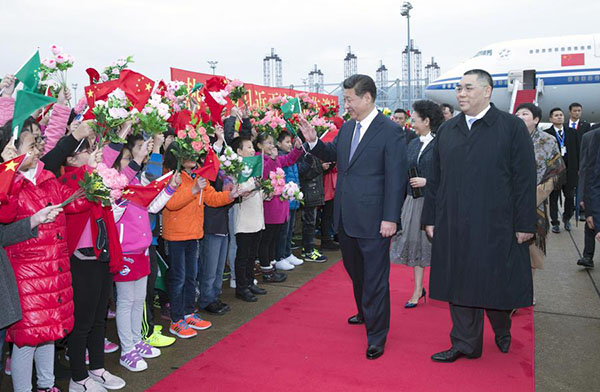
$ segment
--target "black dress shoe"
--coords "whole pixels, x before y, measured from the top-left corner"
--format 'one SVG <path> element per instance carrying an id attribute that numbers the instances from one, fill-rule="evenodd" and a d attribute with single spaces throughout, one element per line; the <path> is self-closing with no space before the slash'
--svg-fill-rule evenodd
<path id="1" fill-rule="evenodd" d="M 261 288 L 254 284 L 253 284 L 249 286 L 249 289 L 252 294 L 259 295 L 263 295 L 267 294 L 267 290 Z"/>
<path id="2" fill-rule="evenodd" d="M 366 354 L 366 358 L 370 360 L 373 360 L 378 358 L 384 354 L 384 348 L 379 346 L 371 345 L 367 348 Z"/>
<path id="3" fill-rule="evenodd" d="M 474 358 L 478 358 L 479 356 L 466 355 L 453 347 L 448 350 L 437 353 L 432 355 L 431 360 L 438 362 L 453 362 L 462 357 L 466 357 L 471 359 Z"/>
<path id="4" fill-rule="evenodd" d="M 247 287 L 246 289 L 245 289 L 241 291 L 236 291 L 236 295 L 235 293 L 236 298 L 240 299 L 246 302 L 255 302 L 258 300 L 257 297 L 253 295 Z"/>
<path id="5" fill-rule="evenodd" d="M 224 303 L 219 299 L 218 298 L 216 302 L 220 305 L 218 306 L 224 310 L 224 312 L 227 312 L 231 310 L 231 306 L 225 303 Z"/>
<path id="6" fill-rule="evenodd" d="M 226 311 L 221 307 L 219 303 L 215 301 L 210 304 L 204 308 L 205 311 L 211 314 L 217 315 L 221 315 L 225 314 Z"/>
<path id="7" fill-rule="evenodd" d="M 363 317 L 357 314 L 353 316 L 348 319 L 348 323 L 353 325 L 364 324 L 364 322 L 365 322 Z"/>
<path id="8" fill-rule="evenodd" d="M 579 265 L 588 268 L 592 268 L 594 267 L 594 263 L 592 259 L 590 257 L 586 256 L 584 256 L 577 261 L 577 265 Z"/>
<path id="9" fill-rule="evenodd" d="M 511 336 L 509 335 L 507 336 L 500 337 L 496 336 L 495 339 L 495 343 L 502 353 L 508 353 L 510 347 L 511 341 Z"/>

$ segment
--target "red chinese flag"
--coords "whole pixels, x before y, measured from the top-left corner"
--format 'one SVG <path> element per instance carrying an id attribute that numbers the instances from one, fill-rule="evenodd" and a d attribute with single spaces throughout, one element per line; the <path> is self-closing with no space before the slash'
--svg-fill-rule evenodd
<path id="1" fill-rule="evenodd" d="M 208 107 L 210 111 L 210 117 L 212 121 L 216 124 L 223 125 L 222 118 L 221 116 L 223 109 L 227 106 L 220 103 L 215 99 L 211 93 L 219 93 L 220 91 L 225 89 L 225 78 L 216 76 L 207 80 L 203 90 L 204 92 L 205 102 Z"/>
<path id="2" fill-rule="evenodd" d="M 329 131 L 324 134 L 321 138 L 321 141 L 325 143 L 328 143 L 333 142 L 333 141 L 338 134 L 339 131 L 337 130 L 333 131 Z"/>
<path id="3" fill-rule="evenodd" d="M 15 175 L 19 167 L 26 156 L 26 154 L 24 154 L 1 164 L 0 165 L 0 200 L 6 200 L 6 196 L 9 192 Z"/>
<path id="4" fill-rule="evenodd" d="M 141 111 L 146 104 L 152 92 L 155 82 L 139 73 L 126 69 L 120 72 L 119 84 L 118 87 L 123 90 L 135 108 Z"/>
<path id="5" fill-rule="evenodd" d="M 585 65 L 585 57 L 584 53 L 577 53 L 573 54 L 565 54 L 561 55 L 561 66 L 576 66 Z"/>
<path id="6" fill-rule="evenodd" d="M 212 148 L 209 148 L 202 167 L 194 171 L 194 173 L 210 181 L 215 181 L 217 177 L 220 166 L 220 162 Z"/>
<path id="7" fill-rule="evenodd" d="M 102 100 L 106 100 L 108 96 L 119 84 L 119 80 L 114 80 L 102 83 L 93 84 L 84 88 L 85 93 L 89 109 L 84 116 L 85 120 L 96 118 L 92 113 L 92 109 L 95 105 L 95 101 Z"/>
<path id="8" fill-rule="evenodd" d="M 138 185 L 130 185 L 126 187 L 123 193 L 123 198 L 128 200 L 142 207 L 148 207 L 150 204 L 167 185 L 173 175 L 173 171 L 171 171 L 146 186 Z"/>

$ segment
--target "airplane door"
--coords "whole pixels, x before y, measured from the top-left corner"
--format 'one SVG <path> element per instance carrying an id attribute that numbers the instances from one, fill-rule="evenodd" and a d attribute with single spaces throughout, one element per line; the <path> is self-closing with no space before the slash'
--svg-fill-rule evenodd
<path id="1" fill-rule="evenodd" d="M 594 47 L 595 51 L 594 52 L 596 57 L 600 57 L 600 36 L 599 34 L 595 34 L 597 35 L 594 35 Z"/>
<path id="2" fill-rule="evenodd" d="M 523 73 L 523 89 L 526 90 L 532 90 L 536 88 L 536 71 L 534 70 L 524 70 Z"/>

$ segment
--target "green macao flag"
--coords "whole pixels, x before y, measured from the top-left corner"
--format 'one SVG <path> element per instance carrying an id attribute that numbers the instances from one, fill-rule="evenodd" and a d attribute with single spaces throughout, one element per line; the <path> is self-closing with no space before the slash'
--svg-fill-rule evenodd
<path id="1" fill-rule="evenodd" d="M 262 155 L 256 155 L 251 157 L 243 157 L 243 161 L 244 167 L 238 176 L 238 183 L 246 182 L 249 178 L 254 177 L 262 177 L 263 168 L 262 161 Z"/>
<path id="2" fill-rule="evenodd" d="M 300 100 L 297 96 L 296 98 L 290 100 L 281 107 L 282 113 L 287 125 L 288 130 L 295 136 L 297 135 L 295 128 L 288 120 L 292 118 L 293 114 L 301 114 L 301 105 Z"/>
<path id="3" fill-rule="evenodd" d="M 41 61 L 40 63 L 39 49 L 15 75 L 18 80 L 23 83 L 24 89 L 29 91 L 33 91 L 37 88 L 39 81 L 39 76 Z"/>
<path id="4" fill-rule="evenodd" d="M 52 103 L 56 102 L 56 98 L 51 97 L 24 90 L 19 90 L 16 95 L 16 97 L 12 122 L 13 136 L 18 137 L 21 131 L 22 126 L 25 120 L 38 109 Z"/>

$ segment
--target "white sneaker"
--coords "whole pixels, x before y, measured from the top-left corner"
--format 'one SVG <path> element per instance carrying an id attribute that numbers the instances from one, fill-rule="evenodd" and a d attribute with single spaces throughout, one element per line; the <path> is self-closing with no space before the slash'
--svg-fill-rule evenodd
<path id="1" fill-rule="evenodd" d="M 304 261 L 296 257 L 292 254 L 285 259 L 283 260 L 285 260 L 289 263 L 294 266 L 298 266 L 303 264 L 304 262 Z"/>
<path id="2" fill-rule="evenodd" d="M 122 388 L 126 386 L 126 382 L 121 378 L 110 373 L 104 369 L 100 376 L 96 375 L 90 371 L 89 374 L 90 378 L 94 380 L 104 388 L 112 390 L 117 390 Z"/>
<path id="3" fill-rule="evenodd" d="M 284 259 L 276 262 L 275 265 L 276 269 L 282 271 L 287 271 L 292 270 L 295 268 L 294 265 L 290 264 L 286 259 Z"/>
<path id="4" fill-rule="evenodd" d="M 70 380 L 69 385 L 69 392 L 106 392 L 107 389 L 90 377 L 86 378 L 86 379 L 76 383 L 73 379 Z"/>
<path id="5" fill-rule="evenodd" d="M 256 279 L 253 280 L 254 284 L 254 285 L 258 285 L 258 280 Z"/>
<path id="6" fill-rule="evenodd" d="M 272 260 L 271 262 L 270 260 L 270 265 L 273 266 L 275 266 L 277 262 L 277 260 Z"/>
<path id="7" fill-rule="evenodd" d="M 140 355 L 135 348 L 130 351 L 122 354 L 120 358 L 120 364 L 127 369 L 133 372 L 137 372 L 145 370 L 148 368 L 148 364 Z"/>
<path id="8" fill-rule="evenodd" d="M 231 286 L 229 287 L 235 289 L 236 287 L 236 280 L 234 279 L 230 279 L 229 285 Z"/>
<path id="9" fill-rule="evenodd" d="M 161 351 L 157 348 L 150 345 L 143 341 L 139 341 L 135 346 L 135 348 L 141 356 L 143 358 L 149 359 L 151 358 L 155 358 L 161 355 Z"/>

